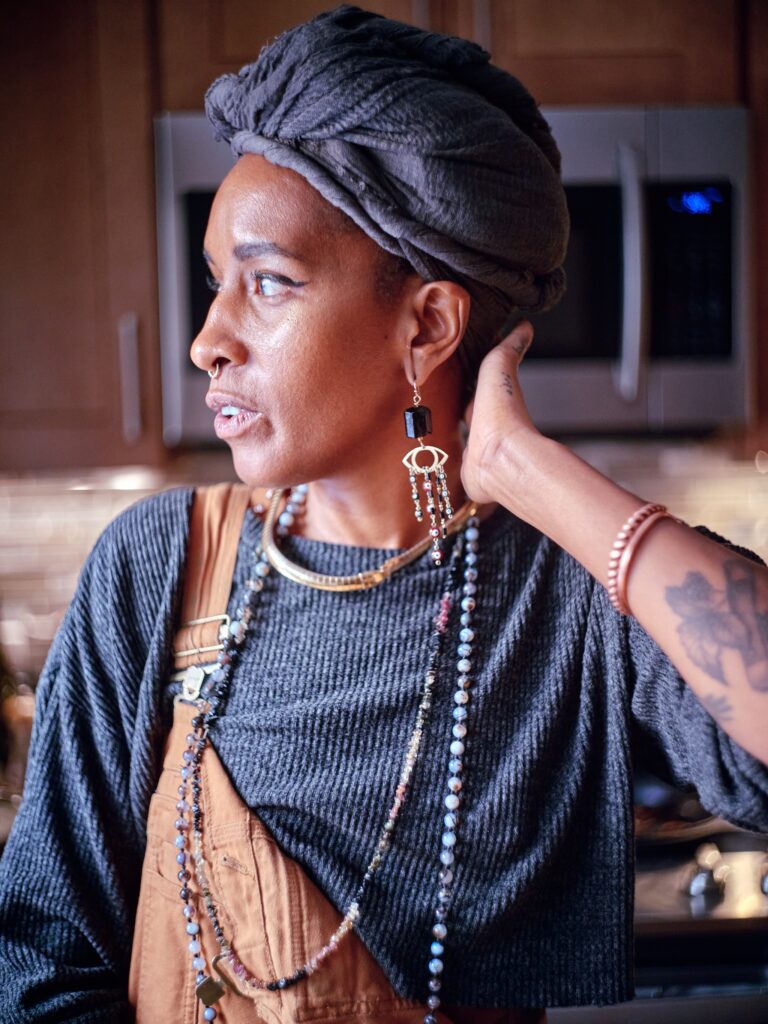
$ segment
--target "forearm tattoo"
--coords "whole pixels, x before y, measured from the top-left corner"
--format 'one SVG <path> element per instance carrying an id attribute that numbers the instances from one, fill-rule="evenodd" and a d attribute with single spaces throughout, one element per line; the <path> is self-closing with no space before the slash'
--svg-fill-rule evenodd
<path id="1" fill-rule="evenodd" d="M 686 652 L 694 663 L 723 685 L 729 685 L 723 665 L 723 652 L 728 648 L 737 650 L 743 660 L 749 684 L 753 690 L 768 692 L 768 605 L 759 607 L 756 572 L 748 563 L 736 559 L 726 561 L 723 566 L 726 580 L 724 590 L 712 586 L 700 572 L 689 572 L 681 586 L 666 587 L 666 602 L 682 620 L 678 632 Z"/>

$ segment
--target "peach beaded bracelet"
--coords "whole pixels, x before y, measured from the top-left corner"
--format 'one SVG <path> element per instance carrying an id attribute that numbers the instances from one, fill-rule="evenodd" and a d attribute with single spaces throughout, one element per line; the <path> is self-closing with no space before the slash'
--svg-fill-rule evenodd
<path id="1" fill-rule="evenodd" d="M 610 600 L 615 609 L 625 615 L 631 614 L 626 598 L 626 586 L 630 565 L 641 539 L 657 520 L 671 516 L 664 505 L 648 503 L 631 515 L 619 531 L 612 547 L 609 563 L 607 588 Z"/>

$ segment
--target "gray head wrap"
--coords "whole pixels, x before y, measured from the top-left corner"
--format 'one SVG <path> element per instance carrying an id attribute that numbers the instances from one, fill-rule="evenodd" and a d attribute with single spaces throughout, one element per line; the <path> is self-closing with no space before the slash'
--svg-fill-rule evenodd
<path id="1" fill-rule="evenodd" d="M 465 363 L 474 371 L 514 311 L 538 312 L 556 303 L 565 288 L 563 262 L 568 232 L 568 214 L 559 174 L 560 156 L 547 124 L 529 93 L 517 79 L 489 63 L 489 55 L 474 43 L 432 33 L 349 6 L 341 6 L 286 32 L 262 50 L 256 62 L 214 81 L 206 95 L 206 110 L 218 137 L 229 141 L 236 154 L 254 153 L 300 174 L 384 249 L 403 258 L 426 280 L 450 279 L 464 285 L 472 299 L 470 326 L 462 346 Z"/>

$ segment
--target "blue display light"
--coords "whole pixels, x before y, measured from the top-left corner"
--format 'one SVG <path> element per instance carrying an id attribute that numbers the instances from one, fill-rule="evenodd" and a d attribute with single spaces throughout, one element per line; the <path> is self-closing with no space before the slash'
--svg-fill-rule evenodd
<path id="1" fill-rule="evenodd" d="M 716 188 L 708 187 L 700 191 L 685 191 L 678 195 L 668 197 L 667 204 L 674 212 L 696 215 L 704 215 L 712 213 L 712 203 L 723 203 L 722 193 Z"/>

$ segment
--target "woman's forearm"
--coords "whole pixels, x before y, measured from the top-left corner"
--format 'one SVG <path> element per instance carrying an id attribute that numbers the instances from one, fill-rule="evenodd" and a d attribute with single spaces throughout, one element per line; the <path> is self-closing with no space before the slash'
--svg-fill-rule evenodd
<path id="1" fill-rule="evenodd" d="M 673 662 L 706 709 L 736 742 L 766 764 L 768 759 L 768 569 L 738 555 L 688 527 L 666 517 L 653 525 L 641 541 L 631 565 L 626 598 L 633 614 Z M 618 532 L 631 514 L 653 495 L 638 497 L 609 480 L 564 446 L 531 430 L 514 431 L 497 449 L 486 483 L 498 501 L 548 536 L 582 563 L 601 584 L 607 586 L 609 555 Z"/>

